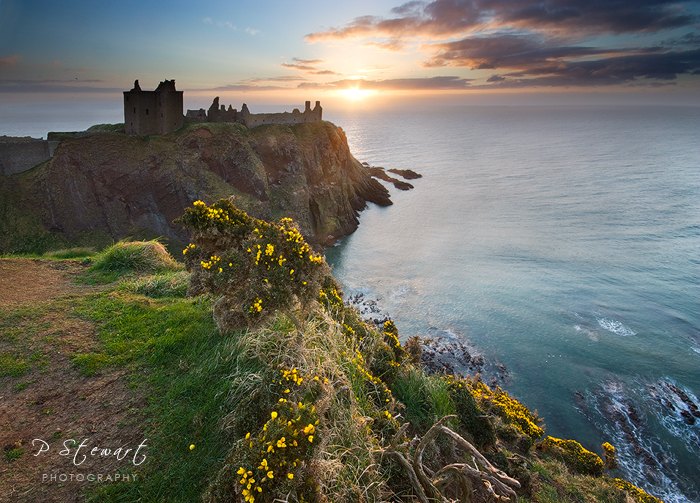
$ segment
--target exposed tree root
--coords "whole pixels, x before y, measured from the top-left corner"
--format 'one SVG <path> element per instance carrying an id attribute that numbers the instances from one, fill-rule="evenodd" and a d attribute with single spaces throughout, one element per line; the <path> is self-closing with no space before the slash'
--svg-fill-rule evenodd
<path id="1" fill-rule="evenodd" d="M 457 416 L 446 416 L 432 426 L 422 439 L 414 453 L 411 462 L 399 448 L 398 443 L 409 424 L 404 424 L 394 437 L 388 448 L 376 452 L 379 454 L 392 456 L 405 470 L 418 498 L 421 503 L 438 502 L 448 503 L 455 501 L 462 503 L 499 501 L 504 500 L 517 501 L 517 496 L 513 488 L 520 488 L 520 483 L 496 468 L 470 443 L 446 426 L 445 422 Z M 471 457 L 471 463 L 456 463 L 445 466 L 434 474 L 423 465 L 423 453 L 440 432 L 449 437 Z M 449 499 L 445 492 L 452 486 L 451 494 L 460 495 L 458 500 Z"/>

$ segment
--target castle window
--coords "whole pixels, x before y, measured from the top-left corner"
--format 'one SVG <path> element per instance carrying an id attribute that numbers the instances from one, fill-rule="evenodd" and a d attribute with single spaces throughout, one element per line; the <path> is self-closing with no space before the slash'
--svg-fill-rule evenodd
<path id="1" fill-rule="evenodd" d="M 136 113 L 136 109 L 134 106 L 133 111 L 133 113 Z"/>
<path id="2" fill-rule="evenodd" d="M 149 115 L 149 109 L 146 109 L 145 114 L 148 115 Z"/>

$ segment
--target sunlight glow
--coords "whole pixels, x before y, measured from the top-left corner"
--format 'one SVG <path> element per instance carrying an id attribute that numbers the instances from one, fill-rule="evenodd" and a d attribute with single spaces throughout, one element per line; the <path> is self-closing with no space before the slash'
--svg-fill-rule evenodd
<path id="1" fill-rule="evenodd" d="M 344 91 L 343 90 L 343 94 L 350 99 L 355 100 L 363 98 L 367 96 L 373 92 L 369 90 L 362 90 L 356 87 L 355 88 L 351 88 Z"/>

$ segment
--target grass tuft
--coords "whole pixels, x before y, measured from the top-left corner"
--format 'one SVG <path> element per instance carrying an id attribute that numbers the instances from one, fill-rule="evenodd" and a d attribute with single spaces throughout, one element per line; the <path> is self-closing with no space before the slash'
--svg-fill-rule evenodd
<path id="1" fill-rule="evenodd" d="M 131 242 L 121 241 L 107 248 L 94 257 L 92 266 L 90 267 L 88 277 L 94 281 L 104 283 L 115 281 L 121 276 L 133 273 L 153 273 L 182 270 L 184 266 L 173 259 L 164 246 L 156 240 L 149 241 L 135 241 Z"/>

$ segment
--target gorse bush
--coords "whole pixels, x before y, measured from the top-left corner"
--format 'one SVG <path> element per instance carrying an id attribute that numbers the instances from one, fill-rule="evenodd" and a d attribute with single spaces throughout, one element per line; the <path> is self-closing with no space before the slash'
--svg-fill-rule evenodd
<path id="1" fill-rule="evenodd" d="M 198 200 L 176 222 L 193 230 L 192 243 L 183 251 L 187 269 L 192 272 L 189 294 L 207 292 L 219 298 L 214 308 L 214 316 L 221 334 L 246 326 L 258 326 L 272 317 L 278 309 L 284 311 L 297 323 L 290 310 L 299 302 L 304 313 L 316 299 L 322 283 L 331 270 L 322 257 L 314 253 L 298 231 L 291 219 L 286 218 L 275 224 L 256 219 L 239 210 L 228 200 L 223 199 L 209 206 Z"/>

